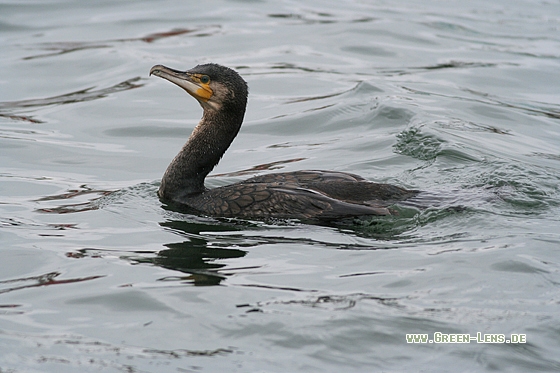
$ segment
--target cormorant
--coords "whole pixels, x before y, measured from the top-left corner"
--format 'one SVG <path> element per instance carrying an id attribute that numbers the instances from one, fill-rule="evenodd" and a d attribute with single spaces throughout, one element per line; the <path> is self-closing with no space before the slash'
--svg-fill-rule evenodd
<path id="1" fill-rule="evenodd" d="M 390 205 L 416 195 L 418 191 L 404 189 L 393 185 L 373 183 L 357 175 L 342 172 L 314 170 L 267 174 L 250 178 L 242 182 L 208 190 L 204 185 L 204 179 L 217 164 L 236 136 L 242 124 L 246 108 L 248 92 L 247 84 L 236 71 L 220 65 L 211 63 L 197 66 L 187 71 L 179 71 L 160 65 L 153 66 L 149 73 L 174 83 L 198 100 L 203 109 L 203 116 L 186 143 L 168 167 L 162 179 L 158 194 L 162 200 L 173 202 L 206 215 L 221 217 L 236 217 L 248 219 L 295 219 L 327 221 L 369 215 L 391 215 Z"/>

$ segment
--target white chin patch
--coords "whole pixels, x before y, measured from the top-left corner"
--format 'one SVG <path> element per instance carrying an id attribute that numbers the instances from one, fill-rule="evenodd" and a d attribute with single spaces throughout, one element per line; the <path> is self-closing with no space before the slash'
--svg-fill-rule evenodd
<path id="1" fill-rule="evenodd" d="M 200 101 L 201 106 L 205 109 L 216 111 L 219 111 L 221 108 L 221 104 L 218 103 L 214 101 L 207 101 L 205 102 L 200 100 L 199 103 Z"/>

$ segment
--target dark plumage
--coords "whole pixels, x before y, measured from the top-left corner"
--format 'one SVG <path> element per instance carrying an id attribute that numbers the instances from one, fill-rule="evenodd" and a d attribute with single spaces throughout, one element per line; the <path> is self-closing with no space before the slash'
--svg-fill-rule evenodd
<path id="1" fill-rule="evenodd" d="M 165 79 L 181 87 L 198 100 L 204 111 L 202 118 L 181 150 L 168 167 L 163 177 L 158 193 L 161 198 L 212 216 L 264 219 L 268 218 L 333 220 L 356 216 L 391 215 L 388 206 L 414 196 L 419 192 L 385 184 L 372 183 L 357 175 L 341 172 L 312 170 L 270 174 L 254 177 L 242 182 L 209 190 L 204 185 L 205 178 L 218 162 L 236 136 L 242 124 L 247 102 L 248 89 L 246 83 L 234 70 L 215 64 L 204 64 L 183 72 L 158 65 L 153 67 L 149 73 Z"/>

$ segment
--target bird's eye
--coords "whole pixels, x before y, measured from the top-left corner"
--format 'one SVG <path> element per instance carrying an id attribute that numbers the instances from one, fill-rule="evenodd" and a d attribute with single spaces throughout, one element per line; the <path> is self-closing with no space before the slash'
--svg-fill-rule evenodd
<path id="1" fill-rule="evenodd" d="M 211 81 L 210 80 L 209 76 L 205 75 L 202 75 L 200 78 L 200 82 L 204 84 L 207 84 Z"/>

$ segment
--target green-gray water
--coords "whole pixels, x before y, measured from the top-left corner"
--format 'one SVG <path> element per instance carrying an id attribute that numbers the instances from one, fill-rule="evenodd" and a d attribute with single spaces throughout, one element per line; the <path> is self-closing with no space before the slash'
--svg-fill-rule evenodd
<path id="1" fill-rule="evenodd" d="M 0 1 L 0 372 L 183 372 L 560 371 L 560 192 L 560 4 L 556 1 L 229 1 L 191 2 L 179 1 Z M 400 215 L 343 226 L 325 226 L 288 222 L 276 224 L 196 217 L 166 209 L 156 196 L 159 179 L 200 118 L 201 108 L 187 93 L 147 73 L 155 63 L 183 69 L 209 61 L 233 67 L 250 83 L 250 98 L 245 122 L 240 134 L 206 183 L 212 188 L 267 172 L 324 169 L 352 172 L 372 180 L 430 192 L 439 203 L 428 209 L 403 208 Z M 406 333 L 436 334 L 525 334 L 527 343 L 407 344 Z"/>

